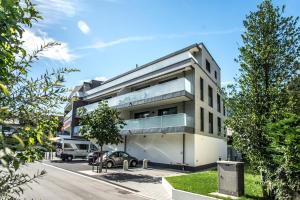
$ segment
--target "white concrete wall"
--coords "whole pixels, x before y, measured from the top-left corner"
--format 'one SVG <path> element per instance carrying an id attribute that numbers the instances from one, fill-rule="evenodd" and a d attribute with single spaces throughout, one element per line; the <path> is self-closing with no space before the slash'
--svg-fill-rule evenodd
<path id="1" fill-rule="evenodd" d="M 117 145 L 104 145 L 103 150 L 106 151 L 124 151 L 124 143 L 121 143 Z"/>
<path id="2" fill-rule="evenodd" d="M 141 160 L 143 159 L 147 159 L 153 162 L 168 164 L 175 164 L 182 163 L 182 157 L 183 151 L 182 134 L 168 134 L 164 135 L 160 134 L 149 134 L 144 137 L 144 135 L 133 135 L 127 137 L 127 152 Z M 191 141 L 191 137 L 186 137 L 186 159 L 189 165 L 193 165 L 193 142 Z"/>
<path id="3" fill-rule="evenodd" d="M 209 112 L 213 114 L 213 132 L 212 136 L 216 137 L 220 137 L 218 135 L 218 128 L 217 117 L 221 118 L 221 135 L 220 139 L 224 137 L 224 128 L 223 121 L 224 123 L 223 106 L 223 102 L 221 97 L 221 112 L 217 112 L 217 93 L 219 93 L 217 84 L 216 83 L 213 79 L 209 78 L 208 74 L 206 71 L 205 66 L 203 70 L 196 66 L 195 71 L 195 124 L 195 133 L 198 133 L 203 134 L 208 136 L 212 134 L 209 133 L 209 129 L 208 122 L 209 121 L 208 114 Z M 211 86 L 213 89 L 213 107 L 209 106 L 208 103 L 208 86 Z M 200 107 L 204 108 L 204 132 L 200 131 Z M 203 87 L 204 101 L 200 101 L 200 76 L 203 80 L 204 85 Z"/>
<path id="4" fill-rule="evenodd" d="M 202 135 L 196 133 L 195 138 L 195 144 L 196 142 L 195 149 L 195 161 L 197 166 L 202 165 L 208 164 L 216 162 L 220 157 L 223 161 L 227 159 L 227 143 L 225 139 L 221 139 Z"/>

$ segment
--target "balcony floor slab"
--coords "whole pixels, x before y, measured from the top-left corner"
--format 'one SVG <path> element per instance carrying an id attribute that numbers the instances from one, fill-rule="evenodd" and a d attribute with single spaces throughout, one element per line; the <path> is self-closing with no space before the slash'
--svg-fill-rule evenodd
<path id="1" fill-rule="evenodd" d="M 122 135 L 139 134 L 171 134 L 178 133 L 176 134 L 189 133 L 194 133 L 194 128 L 185 126 L 177 126 L 179 127 L 175 127 L 159 128 L 154 128 L 140 129 L 126 130 L 122 130 L 121 133 Z"/>

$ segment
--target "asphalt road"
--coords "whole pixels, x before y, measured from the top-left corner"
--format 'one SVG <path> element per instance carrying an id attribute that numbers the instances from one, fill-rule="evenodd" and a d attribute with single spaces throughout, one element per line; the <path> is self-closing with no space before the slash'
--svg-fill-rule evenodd
<path id="1" fill-rule="evenodd" d="M 30 199 L 57 200 L 81 200 L 86 199 L 91 200 L 95 199 L 100 200 L 142 200 L 148 199 L 131 192 L 106 183 L 76 174 L 51 167 L 44 165 L 40 163 L 34 163 L 22 168 L 22 172 L 23 171 L 29 174 L 33 174 L 44 169 L 48 172 L 43 178 L 38 179 L 38 183 L 31 183 L 25 188 L 25 192 L 21 198 Z"/>

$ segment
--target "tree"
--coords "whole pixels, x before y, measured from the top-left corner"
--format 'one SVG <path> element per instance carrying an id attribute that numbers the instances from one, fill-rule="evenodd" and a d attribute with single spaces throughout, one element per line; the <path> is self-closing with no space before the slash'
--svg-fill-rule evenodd
<path id="1" fill-rule="evenodd" d="M 275 192 L 280 199 L 292 199 L 296 192 L 300 192 L 300 127 L 300 116 L 295 114 L 288 114 L 285 118 L 277 122 L 273 123 L 269 123 L 267 127 L 269 134 L 269 138 L 271 142 L 270 149 L 273 155 L 272 160 L 276 166 L 275 175 L 276 179 L 274 182 L 276 191 Z"/>
<path id="2" fill-rule="evenodd" d="M 122 129 L 125 124 L 124 120 L 120 118 L 120 113 L 115 109 L 108 106 L 107 102 L 103 101 L 99 103 L 99 106 L 95 110 L 88 113 L 84 108 L 79 111 L 81 117 L 80 121 L 80 125 L 82 125 L 80 132 L 88 138 L 88 139 L 95 140 L 100 147 L 100 154 L 102 156 L 103 146 L 109 144 L 114 144 L 116 145 L 123 141 L 123 139 L 120 133 L 120 129 Z M 100 172 L 102 172 L 102 165 L 103 159 L 100 155 Z M 98 172 L 98 166 L 97 169 Z"/>
<path id="3" fill-rule="evenodd" d="M 28 73 L 31 69 L 34 62 L 38 61 L 40 52 L 59 44 L 54 42 L 43 45 L 35 51 L 31 53 L 27 52 L 23 47 L 23 41 L 22 36 L 26 28 L 32 28 L 32 22 L 43 19 L 30 0 L 0 0 L 0 127 L 5 126 L 12 120 L 18 120 L 20 125 L 11 135 L 7 135 L 0 132 L 0 161 L 3 167 L 0 171 L 0 199 L 16 199 L 23 191 L 24 184 L 28 183 L 45 174 L 44 170 L 31 177 L 18 171 L 21 165 L 41 159 L 49 143 L 48 137 L 55 133 L 59 122 L 57 117 L 59 106 L 68 99 L 63 94 L 68 90 L 63 86 L 64 78 L 64 74 L 74 71 L 75 69 L 63 68 L 42 74 L 40 77 L 33 79 Z M 16 152 L 10 145 L 12 138 L 22 146 L 23 151 Z"/>
<path id="4" fill-rule="evenodd" d="M 236 60 L 240 65 L 240 72 L 235 85 L 229 85 L 226 103 L 229 110 L 229 116 L 225 123 L 229 127 L 233 130 L 233 144 L 235 148 L 244 154 L 252 167 L 262 175 L 262 182 L 263 194 L 265 198 L 271 199 L 275 198 L 275 172 L 279 166 L 274 162 L 273 157 L 274 153 L 271 148 L 272 140 L 267 129 L 267 124 L 272 123 L 284 118 L 288 112 L 292 112 L 295 103 L 288 90 L 288 86 L 295 78 L 299 69 L 300 41 L 300 29 L 298 26 L 298 17 L 284 17 L 284 8 L 274 7 L 271 0 L 266 0 L 258 5 L 258 10 L 250 13 L 244 22 L 245 31 L 242 35 L 243 46 L 239 48 L 240 54 Z"/>

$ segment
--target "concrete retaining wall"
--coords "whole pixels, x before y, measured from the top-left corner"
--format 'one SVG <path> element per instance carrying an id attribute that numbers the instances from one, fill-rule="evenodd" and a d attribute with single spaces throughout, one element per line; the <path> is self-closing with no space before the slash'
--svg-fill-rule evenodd
<path id="1" fill-rule="evenodd" d="M 184 200 L 182 199 L 187 200 L 219 200 L 216 198 L 214 198 L 202 195 L 197 194 L 184 191 L 175 189 L 173 189 L 172 192 L 172 200 Z"/>
<path id="2" fill-rule="evenodd" d="M 207 200 L 219 200 L 219 199 L 202 195 L 193 193 L 180 190 L 174 189 L 172 185 L 163 177 L 162 180 L 162 184 L 166 191 L 168 193 L 172 196 L 172 200 Z"/>

